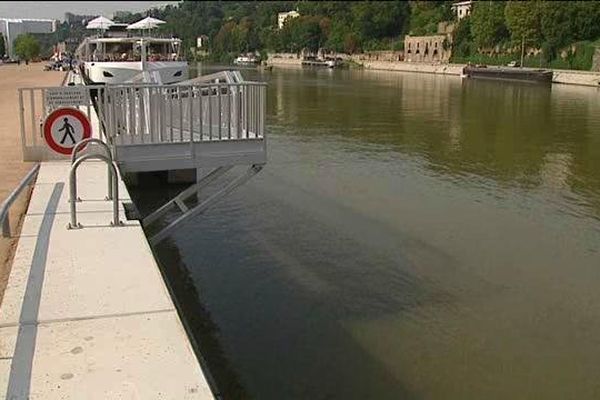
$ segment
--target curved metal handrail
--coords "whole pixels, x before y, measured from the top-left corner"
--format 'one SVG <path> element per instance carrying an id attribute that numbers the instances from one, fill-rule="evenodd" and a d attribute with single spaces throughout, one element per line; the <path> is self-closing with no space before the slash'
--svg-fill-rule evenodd
<path id="1" fill-rule="evenodd" d="M 21 181 L 17 187 L 13 190 L 0 206 L 0 223 L 2 226 L 2 237 L 10 237 L 9 209 L 16 199 L 21 192 L 33 178 L 40 169 L 40 165 L 38 162 L 28 173 Z"/>
<path id="2" fill-rule="evenodd" d="M 77 194 L 76 171 L 80 164 L 89 159 L 97 159 L 105 162 L 112 171 L 111 177 L 113 178 L 108 181 L 113 184 L 112 185 L 114 195 L 112 199 L 113 203 L 113 220 L 110 225 L 117 226 L 121 225 L 121 221 L 119 221 L 118 190 L 117 169 L 115 163 L 110 158 L 100 154 L 85 154 L 77 159 L 72 165 L 69 176 L 70 198 L 70 211 L 71 221 L 68 226 L 68 229 L 74 229 L 81 228 L 81 226 L 77 221 L 76 212 Z"/>
<path id="3" fill-rule="evenodd" d="M 71 155 L 71 165 L 76 161 L 77 152 L 81 150 L 86 144 L 91 143 L 95 143 L 100 145 L 106 152 L 106 156 L 112 160 L 112 154 L 107 144 L 103 141 L 99 139 L 95 138 L 89 138 L 82 140 L 76 144 L 73 148 Z"/>
<path id="4" fill-rule="evenodd" d="M 88 138 L 79 142 L 73 147 L 71 155 L 71 164 L 75 164 L 77 153 L 84 148 L 83 147 L 89 143 L 93 143 L 98 144 L 104 149 L 106 153 L 106 158 L 107 156 L 110 160 L 111 165 L 113 161 L 112 153 L 110 149 L 106 143 L 99 139 L 95 138 Z M 108 172 L 108 194 L 105 200 L 112 200 L 113 196 L 112 185 L 112 169 L 109 163 L 107 168 Z M 75 201 L 81 201 L 78 197 Z"/>

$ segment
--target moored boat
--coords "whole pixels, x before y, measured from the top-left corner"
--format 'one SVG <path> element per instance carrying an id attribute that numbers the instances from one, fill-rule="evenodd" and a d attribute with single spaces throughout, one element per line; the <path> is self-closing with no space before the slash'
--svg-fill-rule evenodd
<path id="1" fill-rule="evenodd" d="M 125 82 L 146 71 L 157 74 L 160 78 L 160 83 L 167 84 L 179 82 L 188 79 L 188 63 L 180 57 L 181 40 L 176 38 L 138 37 L 88 37 L 81 44 L 76 53 L 83 78 L 87 84 L 116 84 Z"/>
<path id="2" fill-rule="evenodd" d="M 498 67 L 476 66 L 467 65 L 463 69 L 461 77 L 480 79 L 491 79 L 502 80 L 521 81 L 546 84 L 551 84 L 553 77 L 553 70 L 537 69 L 528 69 L 504 67 Z"/>

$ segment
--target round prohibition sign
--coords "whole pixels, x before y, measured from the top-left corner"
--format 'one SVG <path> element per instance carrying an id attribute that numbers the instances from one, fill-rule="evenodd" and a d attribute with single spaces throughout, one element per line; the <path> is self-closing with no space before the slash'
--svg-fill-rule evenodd
<path id="1" fill-rule="evenodd" d="M 75 145 L 82 140 L 91 137 L 91 125 L 89 120 L 83 112 L 73 108 L 58 108 L 49 114 L 44 122 L 43 129 L 44 137 L 46 142 L 51 149 L 61 154 L 70 155 Z"/>

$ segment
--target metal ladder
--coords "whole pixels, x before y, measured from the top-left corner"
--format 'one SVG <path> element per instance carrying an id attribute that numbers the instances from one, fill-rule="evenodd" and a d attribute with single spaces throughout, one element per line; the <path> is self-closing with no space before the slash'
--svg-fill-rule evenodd
<path id="1" fill-rule="evenodd" d="M 263 164 L 256 164 L 251 166 L 243 173 L 234 179 L 221 189 L 193 207 L 188 207 L 185 203 L 185 201 L 198 193 L 212 182 L 231 170 L 234 166 L 224 166 L 216 168 L 197 182 L 193 184 L 156 210 L 141 220 L 142 224 L 147 227 L 155 222 L 165 215 L 173 208 L 177 209 L 181 214 L 172 222 L 157 233 L 150 237 L 149 242 L 153 245 L 155 245 L 167 237 L 181 222 L 190 217 L 200 214 L 213 204 L 253 177 L 255 175 L 262 170 Z"/>
<path id="2" fill-rule="evenodd" d="M 83 227 L 77 221 L 76 203 L 81 201 L 77 194 L 77 168 L 85 161 L 92 159 L 104 161 L 107 165 L 108 175 L 108 193 L 105 200 L 112 200 L 113 204 L 113 219 L 110 224 L 113 226 L 121 226 L 122 222 L 119 219 L 119 208 L 118 201 L 119 197 L 118 180 L 118 174 L 116 164 L 113 160 L 112 154 L 107 144 L 100 139 L 92 138 L 81 140 L 73 149 L 71 157 L 71 167 L 69 175 L 69 179 L 70 195 L 69 199 L 71 220 L 67 227 L 69 229 L 79 229 Z M 104 150 L 105 154 L 94 153 L 86 154 L 78 157 L 77 153 L 89 144 L 98 144 Z"/>

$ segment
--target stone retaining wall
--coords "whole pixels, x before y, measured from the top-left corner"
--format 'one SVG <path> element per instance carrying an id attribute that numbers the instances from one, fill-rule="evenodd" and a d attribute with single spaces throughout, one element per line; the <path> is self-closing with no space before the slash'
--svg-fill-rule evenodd
<path id="1" fill-rule="evenodd" d="M 554 70 L 553 79 L 553 83 L 569 84 L 576 85 L 591 86 L 600 88 L 600 72 L 585 71 L 565 70 Z"/>
<path id="2" fill-rule="evenodd" d="M 463 68 L 464 64 L 423 63 L 411 62 L 371 60 L 366 59 L 365 55 L 357 54 L 346 58 L 362 65 L 365 69 L 393 71 L 429 73 L 460 76 Z M 600 87 L 600 72 L 588 71 L 564 70 L 554 70 L 553 83 Z M 266 65 L 281 66 L 301 66 L 301 59 L 294 54 L 270 54 Z"/>
<path id="3" fill-rule="evenodd" d="M 459 76 L 464 66 L 463 64 L 439 64 L 407 62 L 368 61 L 362 61 L 363 66 L 367 69 L 381 70 L 396 71 L 413 72 L 428 73 L 450 75 L 455 75 Z"/>

